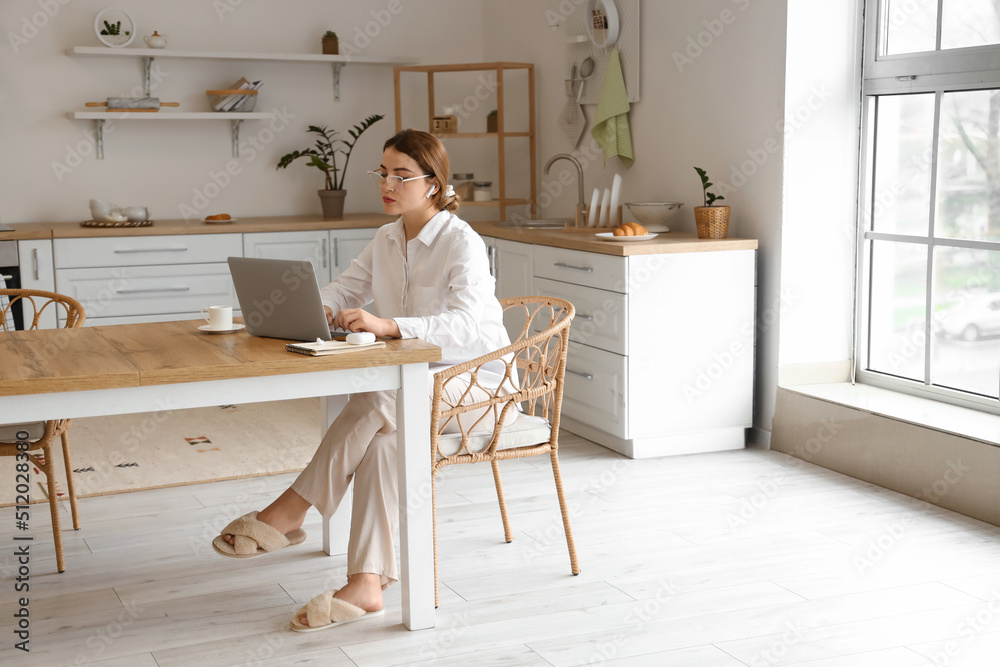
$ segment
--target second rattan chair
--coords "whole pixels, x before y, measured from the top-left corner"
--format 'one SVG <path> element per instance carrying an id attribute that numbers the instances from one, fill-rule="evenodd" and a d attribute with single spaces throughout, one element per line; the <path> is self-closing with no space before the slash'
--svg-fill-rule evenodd
<path id="1" fill-rule="evenodd" d="M 16 456 L 20 453 L 26 454 L 28 460 L 24 462 L 20 456 L 18 463 L 29 462 L 46 476 L 58 572 L 65 572 L 65 567 L 57 499 L 56 468 L 54 464 L 53 450 L 57 438 L 61 439 L 62 451 L 74 529 L 80 528 L 67 432 L 71 424 L 70 418 L 28 423 L 0 425 L 0 456 Z M 86 318 L 85 312 L 80 303 L 70 297 L 47 291 L 23 289 L 0 289 L 0 297 L 7 297 L 8 302 L 0 306 L 0 333 L 7 330 L 7 316 L 13 304 L 20 301 L 28 330 L 38 329 L 41 316 L 46 309 L 62 310 L 63 328 L 73 328 L 82 326 Z M 18 441 L 28 443 L 24 451 L 18 449 Z"/>
<path id="2" fill-rule="evenodd" d="M 527 296 L 500 300 L 509 326 L 520 326 L 520 333 L 511 345 L 435 374 L 432 398 L 431 431 L 435 585 L 435 605 L 439 605 L 436 489 L 438 472 L 450 465 L 490 461 L 492 468 L 506 542 L 513 541 L 498 462 L 549 453 L 568 548 L 572 574 L 580 572 L 558 460 L 558 439 L 569 330 L 575 311 L 572 303 L 551 297 Z M 501 359 L 506 367 L 506 378 L 498 389 L 487 389 L 478 385 L 477 374 L 484 365 Z M 454 381 L 463 386 L 479 387 L 488 398 L 467 404 L 461 399 L 452 404 L 445 398 L 448 385 Z M 523 411 L 512 423 L 506 418 L 522 404 Z M 483 416 L 468 419 L 468 412 Z"/>

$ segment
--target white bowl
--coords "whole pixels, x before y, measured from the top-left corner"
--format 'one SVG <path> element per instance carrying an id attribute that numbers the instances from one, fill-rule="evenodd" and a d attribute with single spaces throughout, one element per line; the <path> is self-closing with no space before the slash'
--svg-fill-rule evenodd
<path id="1" fill-rule="evenodd" d="M 683 204 L 675 202 L 633 202 L 626 205 L 634 218 L 650 232 L 669 231 L 665 223 Z"/>
<path id="2" fill-rule="evenodd" d="M 112 203 L 104 200 L 92 199 L 89 203 L 92 219 L 101 222 L 105 222 L 114 207 Z"/>

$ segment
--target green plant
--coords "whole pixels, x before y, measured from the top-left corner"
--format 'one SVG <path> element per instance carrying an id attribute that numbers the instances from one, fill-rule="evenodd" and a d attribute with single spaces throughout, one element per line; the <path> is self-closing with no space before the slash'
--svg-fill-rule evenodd
<path id="1" fill-rule="evenodd" d="M 323 36 L 323 38 L 337 38 L 337 34 L 333 31 L 332 31 L 327 30 Z"/>
<path id="2" fill-rule="evenodd" d="M 717 196 L 707 190 L 714 185 L 709 180 L 706 170 L 697 167 L 693 167 L 701 179 L 704 195 L 705 206 L 708 207 L 713 206 L 715 201 L 720 201 L 726 199 L 722 196 Z"/>
<path id="3" fill-rule="evenodd" d="M 325 126 L 308 126 L 308 132 L 319 135 L 314 147 L 300 151 L 296 150 L 282 157 L 276 168 L 285 168 L 300 157 L 310 157 L 306 165 L 316 167 L 325 173 L 325 190 L 342 190 L 344 178 L 351 153 L 359 138 L 367 129 L 385 116 L 377 114 L 369 116 L 348 131 L 353 140 L 350 142 L 336 137 L 338 131 L 329 129 Z M 344 156 L 343 166 L 338 168 L 337 161 L 338 153 Z"/>
<path id="4" fill-rule="evenodd" d="M 120 35 L 121 21 L 117 21 L 115 24 L 111 24 L 106 20 L 103 21 L 105 28 L 101 32 L 102 35 L 116 36 Z"/>
<path id="5" fill-rule="evenodd" d="M 496 116 L 498 115 L 498 111 L 496 108 L 488 113 L 488 116 Z"/>

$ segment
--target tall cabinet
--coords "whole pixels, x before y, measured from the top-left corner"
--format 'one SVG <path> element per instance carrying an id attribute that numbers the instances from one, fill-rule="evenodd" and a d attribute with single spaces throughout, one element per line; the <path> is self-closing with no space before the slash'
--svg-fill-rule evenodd
<path id="1" fill-rule="evenodd" d="M 428 131 L 443 139 L 472 140 L 495 137 L 497 145 L 498 198 L 488 201 L 462 201 L 462 207 L 489 207 L 498 209 L 499 220 L 507 219 L 507 207 L 523 205 L 534 205 L 537 195 L 535 97 L 534 65 L 530 63 L 500 62 L 439 65 L 399 66 L 394 68 L 395 112 L 397 133 L 402 130 L 401 73 L 426 73 L 426 81 L 428 105 Z M 497 122 L 496 132 L 435 132 L 434 119 L 437 114 L 435 96 L 435 80 L 437 75 L 460 72 L 483 72 L 495 74 Z M 504 107 L 505 96 L 504 73 L 512 70 L 527 70 L 527 100 L 528 131 L 506 131 Z M 529 196 L 525 198 L 508 197 L 507 192 L 507 138 L 523 137 L 529 140 L 528 163 L 517 167 L 529 169 Z"/>

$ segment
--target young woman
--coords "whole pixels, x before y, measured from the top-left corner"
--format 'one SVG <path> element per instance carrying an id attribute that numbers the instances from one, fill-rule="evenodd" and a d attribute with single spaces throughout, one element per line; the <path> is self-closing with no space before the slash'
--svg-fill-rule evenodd
<path id="1" fill-rule="evenodd" d="M 378 184 L 385 212 L 399 216 L 395 222 L 384 225 L 352 266 L 321 291 L 329 322 L 344 330 L 373 332 L 376 336 L 423 339 L 442 348 L 442 365 L 432 365 L 432 373 L 444 366 L 464 362 L 509 344 L 482 239 L 454 213 L 460 201 L 447 181 L 450 163 L 442 143 L 430 133 L 406 129 L 385 142 L 380 169 L 369 174 Z M 329 627 L 382 611 L 382 590 L 398 578 L 394 550 L 398 521 L 396 450 L 395 390 L 352 394 L 346 406 L 328 430 L 311 462 L 287 491 L 264 510 L 250 513 L 231 523 L 213 543 L 217 552 L 231 557 L 252 557 L 304 541 L 305 535 L 300 529 L 309 507 L 315 506 L 325 518 L 331 516 L 354 478 L 353 507 L 348 552 L 348 583 L 342 588 L 316 597 L 292 619 L 292 628 L 301 631 Z M 499 359 L 478 373 L 478 383 L 484 387 L 503 387 L 502 394 L 517 389 L 504 381 L 505 364 Z M 465 392 L 460 383 L 449 383 L 446 400 L 456 404 Z M 487 398 L 484 391 L 475 386 L 464 401 L 473 402 Z M 361 308 L 373 302 L 374 315 Z"/>

